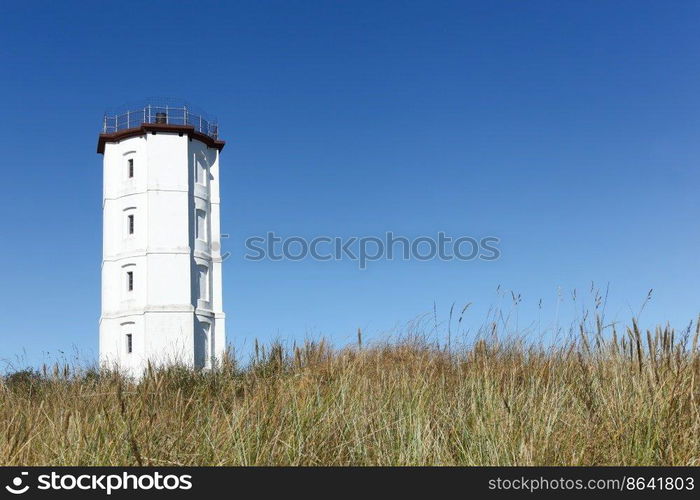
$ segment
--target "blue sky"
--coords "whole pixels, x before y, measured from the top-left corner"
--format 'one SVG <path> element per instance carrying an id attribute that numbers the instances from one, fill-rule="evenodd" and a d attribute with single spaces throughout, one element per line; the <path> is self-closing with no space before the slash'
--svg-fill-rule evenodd
<path id="1" fill-rule="evenodd" d="M 644 324 L 667 321 L 682 328 L 700 312 L 698 258 L 699 250 L 700 70 L 697 2 L 310 2 L 124 2 L 17 2 L 1 7 L 0 52 L 0 134 L 4 152 L 0 202 L 7 230 L 0 251 L 3 262 L 1 359 L 34 364 L 77 352 L 84 362 L 96 357 L 101 255 L 101 157 L 94 152 L 103 111 L 151 96 L 180 97 L 217 116 L 227 145 L 222 155 L 222 231 L 232 235 L 225 243 L 224 295 L 229 337 L 243 353 L 253 341 L 326 336 L 339 344 L 352 341 L 359 326 L 371 338 L 387 338 L 411 320 L 435 309 L 443 328 L 452 303 L 473 303 L 462 324 L 473 330 L 483 323 L 490 306 L 502 307 L 524 327 L 534 323 L 542 332 L 580 316 L 592 281 L 608 290 L 607 317 L 622 322 L 638 312 L 650 288 L 655 290 L 640 318 Z M 362 272 L 354 262 L 247 262 L 243 240 L 269 231 L 285 236 L 380 236 L 388 231 L 413 237 L 438 233 L 500 237 L 502 256 L 497 262 L 379 261 Z M 511 303 L 510 289 L 523 296 L 517 307 Z"/>

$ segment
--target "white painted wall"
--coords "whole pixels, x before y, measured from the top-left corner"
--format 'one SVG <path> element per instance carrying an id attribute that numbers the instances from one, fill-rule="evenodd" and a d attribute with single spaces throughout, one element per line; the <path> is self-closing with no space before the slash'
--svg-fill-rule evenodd
<path id="1" fill-rule="evenodd" d="M 156 132 L 105 144 L 104 154 L 102 300 L 102 312 L 100 320 L 100 362 L 103 367 L 116 368 L 138 377 L 150 362 L 156 365 L 178 362 L 197 368 L 207 368 L 224 354 L 226 343 L 222 293 L 219 192 L 219 151 L 195 139 L 173 132 Z M 199 301 L 198 266 L 206 266 L 208 270 L 208 299 Z M 204 238 L 195 238 L 196 210 L 205 211 L 207 228 Z M 133 291 L 128 291 L 126 273 L 129 269 L 134 272 Z M 134 234 L 128 234 L 128 214 L 134 215 Z M 132 335 L 132 353 L 127 352 L 127 333 Z M 133 160 L 133 178 L 129 178 L 129 159 Z"/>

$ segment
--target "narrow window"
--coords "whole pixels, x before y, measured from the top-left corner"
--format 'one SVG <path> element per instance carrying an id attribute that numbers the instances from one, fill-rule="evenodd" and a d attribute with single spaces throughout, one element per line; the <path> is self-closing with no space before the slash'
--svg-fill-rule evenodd
<path id="1" fill-rule="evenodd" d="M 133 351 L 133 343 L 132 334 L 130 333 L 126 335 L 126 345 L 127 353 L 131 354 Z"/>
<path id="2" fill-rule="evenodd" d="M 202 324 L 203 344 L 203 348 L 205 359 L 204 365 L 207 369 L 211 367 L 211 355 L 209 337 L 210 339 L 210 325 L 206 323 Z"/>
<path id="3" fill-rule="evenodd" d="M 205 301 L 209 300 L 208 270 L 208 267 L 204 265 L 197 265 L 198 273 L 198 299 Z"/>
<path id="4" fill-rule="evenodd" d="M 212 347 L 210 335 L 210 325 L 207 323 L 200 323 L 200 327 L 196 333 L 195 342 L 195 369 L 201 369 L 210 368 L 212 359 L 211 360 Z"/>
<path id="5" fill-rule="evenodd" d="M 128 178 L 133 178 L 134 176 L 134 160 L 130 158 L 129 160 L 128 158 L 128 163 L 127 167 L 128 173 Z"/>
<path id="6" fill-rule="evenodd" d="M 203 241 L 207 241 L 207 234 L 206 211 L 198 209 L 196 211 L 196 229 L 195 227 L 196 234 L 196 238 Z"/>
<path id="7" fill-rule="evenodd" d="M 204 159 L 200 157 L 195 156 L 195 180 L 197 184 L 206 185 L 206 168 L 204 164 Z"/>
<path id="8" fill-rule="evenodd" d="M 133 291 L 134 287 L 134 275 L 133 271 L 127 271 L 127 291 Z"/>
<path id="9" fill-rule="evenodd" d="M 127 216 L 127 231 L 129 235 L 133 235 L 134 233 L 134 215 L 132 214 Z"/>

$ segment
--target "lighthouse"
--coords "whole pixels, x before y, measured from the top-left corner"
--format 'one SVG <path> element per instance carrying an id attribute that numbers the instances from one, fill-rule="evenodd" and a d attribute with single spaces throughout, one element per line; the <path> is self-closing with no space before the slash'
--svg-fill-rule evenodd
<path id="1" fill-rule="evenodd" d="M 139 377 L 148 366 L 183 365 L 199 370 L 213 368 L 222 357 L 226 349 L 225 320 L 222 301 L 222 270 L 220 222 L 220 154 L 225 144 L 218 136 L 218 125 L 187 105 L 146 103 L 104 117 L 97 150 L 103 157 L 103 250 L 101 276 L 101 312 L 99 328 L 99 354 L 101 366 Z"/>

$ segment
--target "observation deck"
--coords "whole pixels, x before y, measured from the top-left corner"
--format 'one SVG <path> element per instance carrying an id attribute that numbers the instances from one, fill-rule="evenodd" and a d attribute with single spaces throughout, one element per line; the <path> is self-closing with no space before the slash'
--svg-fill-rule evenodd
<path id="1" fill-rule="evenodd" d="M 144 135 L 150 132 L 172 132 L 185 133 L 190 137 L 204 142 L 207 146 L 221 150 L 226 142 L 219 140 L 218 131 L 218 123 L 199 112 L 194 111 L 186 105 L 145 104 L 141 106 L 134 106 L 119 112 L 105 114 L 98 141 L 97 152 L 103 155 L 106 142 L 116 142 L 129 137 Z"/>

